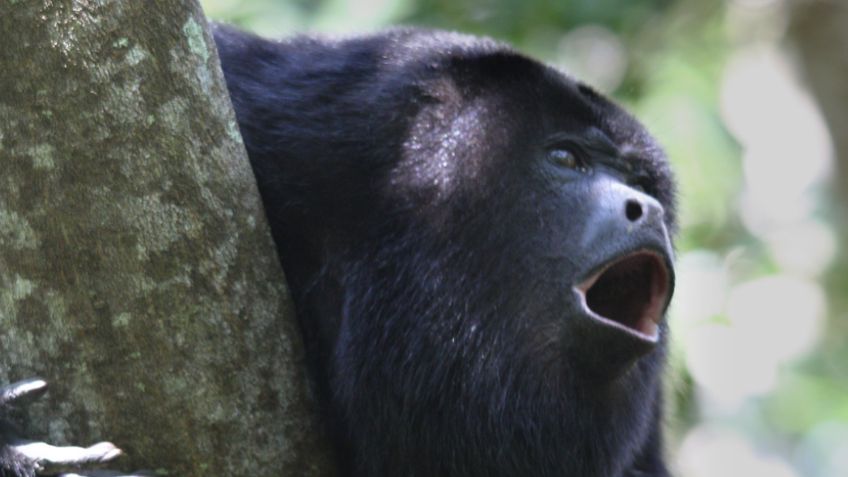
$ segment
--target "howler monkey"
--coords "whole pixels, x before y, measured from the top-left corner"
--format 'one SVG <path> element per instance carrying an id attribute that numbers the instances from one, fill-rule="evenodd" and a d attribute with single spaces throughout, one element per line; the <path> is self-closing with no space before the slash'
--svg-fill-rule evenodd
<path id="1" fill-rule="evenodd" d="M 662 458 L 660 381 L 668 331 L 664 313 L 674 287 L 670 231 L 674 229 L 673 181 L 663 152 L 638 121 L 588 86 L 492 40 L 445 32 L 403 28 L 370 35 L 338 39 L 304 36 L 274 42 L 219 25 L 214 33 L 231 98 L 304 333 L 312 374 L 337 446 L 344 474 L 363 477 L 434 476 L 634 477 L 668 475 Z"/>

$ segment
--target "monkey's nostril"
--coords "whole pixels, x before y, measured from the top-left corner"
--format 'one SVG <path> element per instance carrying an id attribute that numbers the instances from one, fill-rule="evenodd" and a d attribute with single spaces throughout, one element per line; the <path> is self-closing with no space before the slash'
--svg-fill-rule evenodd
<path id="1" fill-rule="evenodd" d="M 643 213 L 642 206 L 639 201 L 632 199 L 626 200 L 625 211 L 626 216 L 629 221 L 634 222 L 638 220 L 642 217 Z"/>

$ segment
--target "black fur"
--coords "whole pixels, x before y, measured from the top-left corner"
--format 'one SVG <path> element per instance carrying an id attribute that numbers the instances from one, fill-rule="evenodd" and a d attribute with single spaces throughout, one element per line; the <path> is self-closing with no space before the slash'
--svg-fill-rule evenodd
<path id="1" fill-rule="evenodd" d="M 661 150 L 636 120 L 586 86 L 495 41 L 450 33 L 405 28 L 348 39 L 301 37 L 272 42 L 219 25 L 214 32 L 229 90 L 303 329 L 313 373 L 347 476 L 536 476 L 607 477 L 666 476 L 661 439 L 661 377 L 667 329 L 663 321 L 656 345 L 588 321 L 571 288 L 608 259 L 629 250 L 649 248 L 671 259 L 666 230 L 673 230 L 673 180 Z M 599 182 L 665 209 L 664 218 L 630 235 L 609 233 Z M 560 141 L 580 152 L 582 166 L 564 169 L 550 160 L 548 151 Z"/>

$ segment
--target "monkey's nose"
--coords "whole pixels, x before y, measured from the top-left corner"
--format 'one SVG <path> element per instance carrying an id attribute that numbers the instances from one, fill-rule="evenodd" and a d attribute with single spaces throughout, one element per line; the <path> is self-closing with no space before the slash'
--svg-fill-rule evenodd
<path id="1" fill-rule="evenodd" d="M 632 222 L 638 221 L 643 215 L 643 209 L 642 205 L 639 200 L 633 199 L 628 199 L 625 204 L 625 214 L 628 220 Z"/>
<path id="2" fill-rule="evenodd" d="M 664 220 L 664 210 L 661 204 L 655 199 L 639 191 L 625 186 L 625 193 L 627 198 L 623 200 L 623 205 L 622 212 L 627 221 L 632 224 L 638 224 L 642 222 L 650 222 L 646 225 L 659 225 Z"/>
<path id="3" fill-rule="evenodd" d="M 596 247 L 600 243 L 621 241 L 625 237 L 630 237 L 635 240 L 640 240 L 644 237 L 650 237 L 659 244 L 667 240 L 667 235 L 664 219 L 664 208 L 656 199 L 611 177 L 599 177 L 591 186 L 591 211 L 581 238 L 581 245 L 588 248 Z"/>

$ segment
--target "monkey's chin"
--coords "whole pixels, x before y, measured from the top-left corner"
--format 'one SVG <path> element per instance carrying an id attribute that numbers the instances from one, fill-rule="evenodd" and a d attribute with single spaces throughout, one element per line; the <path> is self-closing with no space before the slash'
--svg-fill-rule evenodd
<path id="1" fill-rule="evenodd" d="M 659 340 L 659 325 L 669 301 L 672 285 L 672 275 L 663 256 L 651 250 L 644 249 L 615 257 L 601 265 L 598 270 L 575 287 L 585 312 L 591 319 L 644 341 L 655 343 Z"/>

